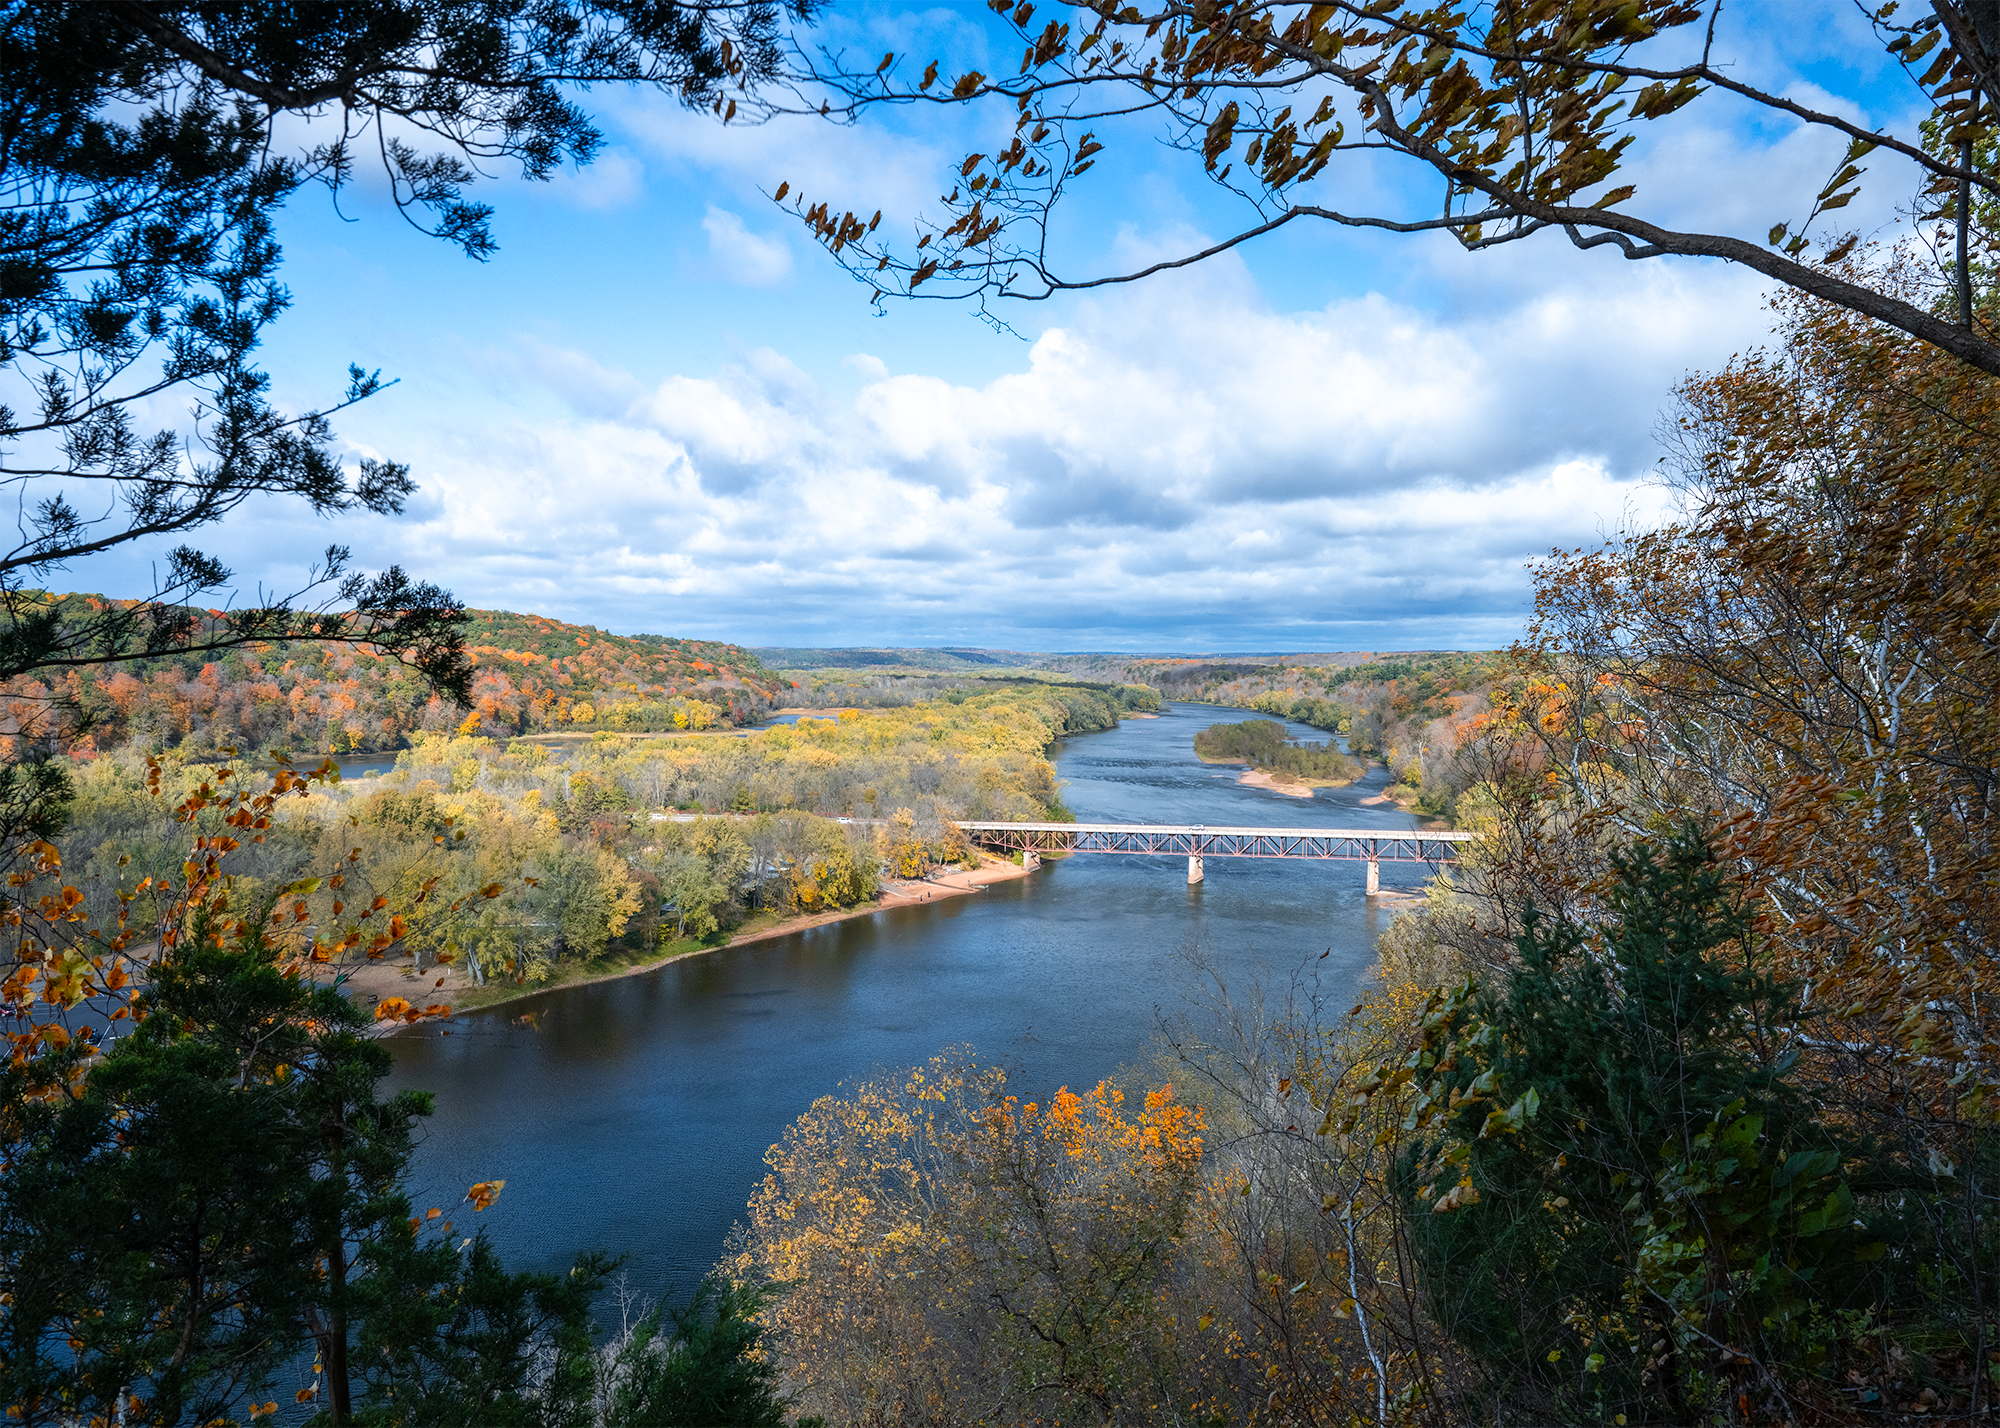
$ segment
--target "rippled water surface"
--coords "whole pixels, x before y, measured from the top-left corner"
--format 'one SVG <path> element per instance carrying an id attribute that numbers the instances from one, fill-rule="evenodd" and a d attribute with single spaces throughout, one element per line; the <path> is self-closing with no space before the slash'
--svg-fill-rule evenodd
<path id="1" fill-rule="evenodd" d="M 1359 980 L 1371 960 L 1381 915 L 1366 903 L 1362 863 L 1206 859 L 1206 882 L 1190 889 L 1184 859 L 1081 854 L 978 895 L 901 908 L 591 986 L 564 990 L 461 1020 L 452 1035 L 396 1038 L 397 1083 L 434 1090 L 438 1105 L 417 1163 L 420 1204 L 450 1205 L 473 1180 L 506 1178 L 504 1197 L 479 1218 L 515 1267 L 561 1268 L 586 1247 L 625 1253 L 637 1287 L 675 1296 L 715 1262 L 762 1169 L 762 1153 L 812 1100 L 878 1068 L 910 1064 L 958 1042 L 1018 1068 L 1015 1084 L 1032 1094 L 1092 1082 L 1143 1056 L 1158 1013 L 1179 1003 L 1179 952 L 1197 940 L 1225 966 L 1288 969 L 1330 948 L 1320 971 Z M 1236 770 L 1202 765 L 1191 752 L 1194 732 L 1240 713 L 1176 703 L 1163 716 L 1064 741 L 1054 757 L 1079 820 L 1303 827 L 1409 828 L 1411 821 L 1392 806 L 1361 807 L 1385 776 L 1302 800 L 1235 784 Z M 1384 887 L 1420 883 L 1420 866 L 1383 865 Z"/>

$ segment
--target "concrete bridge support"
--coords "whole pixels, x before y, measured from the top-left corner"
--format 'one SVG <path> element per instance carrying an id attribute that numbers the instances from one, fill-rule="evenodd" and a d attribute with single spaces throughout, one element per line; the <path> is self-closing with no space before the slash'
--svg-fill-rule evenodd
<path id="1" fill-rule="evenodd" d="M 1372 858 L 1367 861 L 1367 868 L 1366 891 L 1368 896 L 1376 896 L 1379 892 L 1380 863 L 1378 859 Z"/>
<path id="2" fill-rule="evenodd" d="M 1201 883 L 1204 878 L 1203 862 L 1202 855 L 1189 855 L 1187 881 L 1190 886 Z"/>
<path id="3" fill-rule="evenodd" d="M 1040 864 L 1039 854 L 1034 849 L 1024 849 L 1022 855 L 1022 866 L 1025 871 L 1032 871 L 1038 868 Z"/>

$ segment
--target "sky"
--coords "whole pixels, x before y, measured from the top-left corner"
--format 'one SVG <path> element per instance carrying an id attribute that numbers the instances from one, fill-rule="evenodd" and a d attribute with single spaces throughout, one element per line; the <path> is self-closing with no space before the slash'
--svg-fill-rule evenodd
<path id="1" fill-rule="evenodd" d="M 849 128 L 806 118 L 727 128 L 654 95 L 601 91 L 586 99 L 608 142 L 595 164 L 537 185 L 497 173 L 478 193 L 495 206 L 500 252 L 481 264 L 411 230 L 366 182 L 334 204 L 311 188 L 294 197 L 280 226 L 293 302 L 262 354 L 281 402 L 323 402 L 355 361 L 397 384 L 337 420 L 343 454 L 407 461 L 421 489 L 403 517 L 318 520 L 281 501 L 246 509 L 208 541 L 250 590 L 296 580 L 302 552 L 340 540 L 370 569 L 396 562 L 478 606 L 531 611 L 605 628 L 773 645 L 968 645 L 1033 650 L 1256 651 L 1501 647 L 1523 630 L 1535 557 L 1662 519 L 1657 430 L 1678 382 L 1764 340 L 1766 282 L 1726 263 L 1579 253 L 1555 235 L 1472 256 L 1446 238 L 1370 235 L 1301 224 L 1189 272 L 1004 312 L 1012 332 L 995 331 L 960 304 L 891 302 L 884 312 L 767 197 L 781 181 L 894 223 L 931 208 L 999 114 L 889 114 Z M 1750 236 L 1798 215 L 1839 159 L 1838 142 L 1705 99 L 1634 146 L 1635 212 Z M 1106 272 L 1196 248 L 1244 224 L 1246 211 L 1202 180 L 1198 162 L 1130 133 L 1101 159 L 1058 234 L 1069 270 Z M 1719 47 L 1747 78 L 1873 122 L 1908 123 L 1912 93 L 1883 70 L 1853 7 L 1796 4 L 1727 9 Z M 836 2 L 813 42 L 853 53 L 981 55 L 984 7 Z M 1425 184 L 1336 165 L 1302 195 L 1315 201 L 1434 207 Z M 1849 219 L 1870 237 L 1894 238 L 1912 184 L 1880 160 Z M 144 556 L 73 573 L 78 584 L 105 591 L 144 580 Z"/>

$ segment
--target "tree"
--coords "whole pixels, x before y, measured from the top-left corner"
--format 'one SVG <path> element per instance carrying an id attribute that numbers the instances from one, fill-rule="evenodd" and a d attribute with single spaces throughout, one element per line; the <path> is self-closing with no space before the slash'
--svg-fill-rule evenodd
<path id="1" fill-rule="evenodd" d="M 530 880 L 533 892 L 517 895 L 517 901 L 551 928 L 551 954 L 555 960 L 600 956 L 610 939 L 622 933 L 630 917 L 640 907 L 636 885 L 624 861 L 598 843 L 566 838 L 534 860 L 538 875 Z"/>
<path id="2" fill-rule="evenodd" d="M 785 1356 L 800 1406 L 837 1422 L 937 1422 L 969 1419 L 1138 1422 L 1170 1421 L 1162 1410 L 1184 1396 L 1178 1376 L 1186 1306 L 1172 1293 L 1178 1250 L 1202 1190 L 1203 1116 L 1162 1086 L 1134 1108 L 1107 1082 L 1081 1097 L 1064 1087 L 1044 1105 L 1003 1095 L 1004 1074 L 948 1052 L 919 1067 L 856 1087 L 849 1099 L 821 1098 L 765 1157 L 773 1172 L 751 1198 L 749 1224 L 727 1269 L 741 1283 L 791 1285 L 763 1311 L 771 1352 Z"/>
<path id="3" fill-rule="evenodd" d="M 657 877 L 663 906 L 675 916 L 675 938 L 685 938 L 691 933 L 698 939 L 714 932 L 719 925 L 713 909 L 728 899 L 728 889 L 716 880 L 706 860 L 693 853 L 669 850 L 647 859 L 646 864 Z"/>
<path id="4" fill-rule="evenodd" d="M 353 1362 L 367 1389 L 350 1417 L 360 1424 L 423 1424 L 446 1428 L 566 1428 L 590 1425 L 593 1371 L 591 1307 L 615 1262 L 602 1254 L 585 1253 L 566 1275 L 507 1272 L 482 1231 L 456 1246 L 443 1234 L 420 1237 L 412 1221 L 409 1229 L 385 1239 L 357 1296 L 359 1325 Z M 349 1421 L 350 1414 L 336 1405 L 329 1416 L 334 1425 Z"/>
<path id="5" fill-rule="evenodd" d="M 947 73 L 894 54 L 853 69 L 834 56 L 804 57 L 795 78 L 806 106 L 768 102 L 773 111 L 805 107 L 845 122 L 881 106 L 995 104 L 1013 113 L 1011 141 L 963 158 L 938 220 L 916 217 L 913 249 L 877 233 L 882 214 L 777 187 L 819 241 L 881 296 L 1041 299 L 1187 266 L 1301 220 L 1398 233 L 1444 233 L 1476 252 L 1555 230 L 1580 249 L 1608 247 L 1632 260 L 1672 255 L 1719 257 L 1903 331 L 1989 373 L 2000 373 L 2000 336 L 1971 300 L 1992 234 L 1976 223 L 1977 205 L 2000 193 L 1992 126 L 2000 108 L 2000 22 L 1976 0 L 1940 0 L 1904 20 L 1893 3 L 1867 13 L 1888 61 L 1902 67 L 1923 118 L 1905 131 L 1866 127 L 1846 116 L 1874 106 L 1858 95 L 1813 102 L 1744 81 L 1731 59 L 1744 44 L 1718 0 L 1527 0 L 1465 9 L 1406 0 L 1161 0 L 1150 6 L 1079 0 L 1070 19 L 1038 21 L 1033 3 L 988 2 L 1023 46 L 1019 74 Z M 1689 124 L 1726 95 L 1759 120 L 1793 123 L 1843 144 L 1821 187 L 1781 197 L 1768 233 L 1682 232 L 1631 211 L 1640 192 L 1619 170 L 1642 126 Z M 1051 249 L 1058 215 L 1079 179 L 1146 124 L 1252 210 L 1243 229 L 1202 250 L 1125 273 L 1075 275 Z M 1866 156 L 1881 149 L 1917 169 L 1919 218 L 1940 223 L 1941 281 L 1914 298 L 1867 268 L 1838 265 L 1858 241 L 1830 219 L 1858 193 Z M 1384 212 L 1346 206 L 1332 185 L 1337 163 L 1354 171 L 1358 203 L 1377 202 L 1384 162 L 1415 169 L 1430 198 Z"/>
<path id="6" fill-rule="evenodd" d="M 785 1404 L 778 1392 L 779 1369 L 769 1358 L 756 1353 L 762 1335 L 754 1317 L 778 1291 L 766 1286 L 740 1286 L 709 1278 L 700 1283 L 690 1303 L 672 1312 L 673 1333 L 665 1334 L 657 1307 L 600 1352 L 601 1378 L 599 1401 L 604 1428 L 648 1428 L 661 1424 L 714 1424 L 742 1428 L 782 1428 Z"/>
<path id="7" fill-rule="evenodd" d="M 1483 1366 L 1501 1412 L 1562 1421 L 1689 1421 L 1791 1398 L 1836 1333 L 1837 1313 L 1878 1302 L 1881 1285 L 1862 1282 L 1886 1246 L 1856 1234 L 1855 1197 L 1839 1172 L 1863 1147 L 1815 1119 L 1791 1072 L 1807 1049 L 1794 990 L 1772 980 L 1707 839 L 1689 827 L 1657 847 L 1641 842 L 1613 857 L 1614 880 L 1595 926 L 1528 916 L 1513 975 L 1460 991 L 1425 1019 L 1433 1075 L 1416 1114 L 1432 1128 L 1403 1165 L 1405 1208 L 1430 1304 L 1444 1330 Z"/>
<path id="8" fill-rule="evenodd" d="M 1549 742 L 1578 802 L 1628 830 L 1717 808 L 1732 820 L 1729 853 L 1750 884 L 1761 933 L 1790 976 L 1811 988 L 1843 1043 L 1867 1054 L 1827 1093 L 1844 1102 L 1864 1092 L 1916 1159 L 1964 1161 L 2000 1099 L 2000 1031 L 1989 1009 L 2000 966 L 2000 915 L 1989 892 L 2000 867 L 1991 806 L 2000 778 L 2000 697 L 1991 654 L 1999 577 L 1990 532 L 1999 459 L 1995 383 L 1933 350 L 1816 303 L 1785 303 L 1780 344 L 1684 386 L 1672 464 L 1687 504 L 1681 522 L 1598 550 L 1558 554 L 1542 567 L 1530 654 L 1547 709 L 1532 726 Z"/>
<path id="9" fill-rule="evenodd" d="M 332 415 L 382 389 L 381 376 L 351 368 L 341 397 L 300 414 L 281 409 L 252 358 L 262 333 L 287 306 L 271 222 L 276 209 L 308 181 L 340 193 L 365 148 L 379 159 L 398 207 L 419 226 L 480 259 L 495 251 L 488 208 L 465 196 L 478 162 L 511 162 L 533 180 L 594 155 L 602 138 L 567 92 L 594 84 L 649 85 L 730 114 L 724 88 L 746 89 L 773 72 L 778 4 L 629 6 L 592 0 L 528 8 L 501 0 L 407 0 L 369 5 L 235 5 L 196 0 L 32 0 L 9 7 L 0 75 L 0 475 L 26 511 L 22 539 L 0 555 L 0 676 L 290 639 L 358 640 L 409 660 L 440 690 L 467 699 L 462 607 L 446 592 L 392 569 L 372 578 L 353 572 L 348 548 L 330 544 L 298 592 L 265 591 L 224 615 L 192 607 L 232 578 L 221 559 L 181 542 L 166 556 L 156 590 L 137 602 L 62 601 L 41 588 L 51 573 L 138 541 L 177 541 L 225 519 L 254 495 L 295 496 L 322 517 L 356 509 L 398 514 L 415 486 L 405 465 L 366 458 L 350 469 L 333 451 Z M 186 420 L 147 429 L 164 402 L 184 403 Z M 784 11 L 804 17 L 814 0 L 787 0 Z"/>

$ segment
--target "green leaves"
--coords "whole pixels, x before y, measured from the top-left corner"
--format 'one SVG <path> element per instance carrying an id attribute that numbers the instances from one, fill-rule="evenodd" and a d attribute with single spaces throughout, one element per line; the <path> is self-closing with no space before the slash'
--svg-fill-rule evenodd
<path id="1" fill-rule="evenodd" d="M 1790 1005 L 1787 992 L 1756 971 L 1745 919 L 1700 831 L 1689 827 L 1659 844 L 1640 843 L 1612 857 L 1615 876 L 1589 926 L 1527 914 L 1512 977 L 1433 1000 L 1422 1016 L 1423 1044 L 1412 1058 L 1419 1088 L 1406 1127 L 1421 1137 L 1405 1176 L 1405 1208 L 1430 1301 L 1447 1331 L 1481 1362 L 1501 1397 L 1583 1422 L 1659 1413 L 1661 1402 L 1702 1403 L 1700 1379 L 1685 1376 L 1664 1400 L 1648 1375 L 1678 1371 L 1633 1349 L 1714 1334 L 1755 1349 L 1759 1363 L 1794 1362 L 1816 1297 L 1858 1274 L 1863 1246 L 1839 1150 L 1781 1078 L 1798 1060 L 1764 1057 L 1751 1030 Z M 1550 1366 L 1582 1362 L 1585 1383 Z"/>

